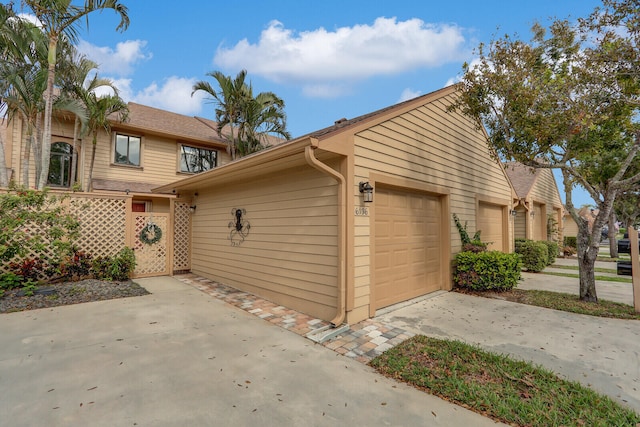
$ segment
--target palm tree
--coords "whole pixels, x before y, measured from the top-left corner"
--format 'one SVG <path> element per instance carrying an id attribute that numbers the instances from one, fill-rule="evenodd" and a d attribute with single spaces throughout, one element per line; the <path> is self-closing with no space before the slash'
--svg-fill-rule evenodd
<path id="1" fill-rule="evenodd" d="M 235 128 L 238 124 L 242 115 L 242 109 L 249 95 L 249 88 L 245 82 L 247 71 L 242 69 L 233 80 L 219 71 L 209 72 L 207 75 L 214 78 L 218 83 L 220 90 L 215 90 L 207 81 L 198 81 L 193 87 L 192 95 L 198 91 L 203 91 L 210 95 L 212 102 L 216 105 L 215 114 L 218 135 L 222 137 L 222 132 L 226 125 L 229 127 L 229 134 L 227 138 L 227 151 L 231 156 L 232 160 L 236 159 L 236 151 L 237 144 L 235 132 Z"/>
<path id="2" fill-rule="evenodd" d="M 85 0 L 83 7 L 74 5 L 71 0 L 22 0 L 31 9 L 42 26 L 42 31 L 46 34 L 48 41 L 47 80 L 46 90 L 44 96 L 45 105 L 44 116 L 44 123 L 41 160 L 42 166 L 38 185 L 38 189 L 43 189 L 48 177 L 49 163 L 51 148 L 51 124 L 54 96 L 54 86 L 56 70 L 58 40 L 64 35 L 73 43 L 77 38 L 77 28 L 78 22 L 92 12 L 113 9 L 120 17 L 120 23 L 115 29 L 122 32 L 128 28 L 129 20 L 126 7 L 117 0 Z"/>
<path id="3" fill-rule="evenodd" d="M 192 95 L 200 89 L 210 95 L 212 100 L 216 105 L 217 132 L 220 137 L 224 128 L 228 126 L 227 147 L 233 161 L 238 153 L 242 156 L 262 149 L 268 135 L 277 134 L 289 140 L 290 136 L 286 129 L 286 116 L 284 112 L 284 101 L 271 92 L 263 92 L 253 97 L 252 85 L 245 84 L 246 70 L 241 70 L 234 80 L 218 71 L 207 73 L 208 76 L 212 77 L 218 82 L 219 90 L 215 90 L 208 82 L 200 81 L 194 85 Z"/>
<path id="4" fill-rule="evenodd" d="M 111 119 L 115 119 L 122 122 L 126 121 L 128 116 L 129 110 L 127 105 L 117 94 L 99 97 L 93 92 L 88 92 L 84 101 L 89 113 L 88 129 L 88 133 L 92 135 L 92 150 L 90 163 L 88 183 L 85 189 L 87 191 L 92 191 L 92 179 L 94 166 L 98 132 L 101 128 L 109 135 L 111 131 Z"/>
<path id="5" fill-rule="evenodd" d="M 271 92 L 261 92 L 255 98 L 251 97 L 244 106 L 243 111 L 243 119 L 239 125 L 238 136 L 238 153 L 243 156 L 259 151 L 268 145 L 268 137 L 271 135 L 277 135 L 286 139 L 290 139 L 290 135 L 286 128 L 286 115 L 284 112 L 284 101 Z"/>
<path id="6" fill-rule="evenodd" d="M 98 116 L 104 111 L 110 115 L 109 111 L 97 103 L 98 99 L 94 92 L 100 88 L 110 88 L 117 97 L 118 92 L 112 80 L 98 77 L 97 71 L 90 79 L 89 74 L 97 68 L 97 64 L 84 56 L 78 56 L 76 49 L 70 49 L 69 55 L 59 73 L 60 77 L 60 85 L 63 92 L 78 100 L 84 107 L 88 119 L 83 122 L 81 116 L 76 116 L 74 126 L 73 153 L 79 153 L 78 148 L 82 149 L 82 137 L 94 131 L 88 127 L 94 126 L 106 128 L 101 124 L 106 120 Z M 71 185 L 75 184 L 75 179 L 77 168 L 77 156 L 73 156 L 71 167 Z M 95 146 L 92 152 L 92 165 L 94 160 L 95 152 Z M 108 134 L 111 130 L 107 122 L 106 129 Z"/>
<path id="7" fill-rule="evenodd" d="M 33 81 L 37 74 L 40 60 L 44 51 L 42 41 L 41 32 L 32 24 L 24 20 L 17 18 L 10 5 L 7 6 L 0 4 L 0 115 L 9 121 L 19 109 L 30 110 L 33 106 L 19 106 L 15 104 L 23 96 L 29 99 L 30 104 L 35 99 L 35 95 L 26 93 L 38 86 Z M 6 187 L 8 183 L 8 177 L 4 147 L 4 141 L 0 139 L 0 186 Z M 13 85 L 17 83 L 20 86 L 16 89 Z"/>

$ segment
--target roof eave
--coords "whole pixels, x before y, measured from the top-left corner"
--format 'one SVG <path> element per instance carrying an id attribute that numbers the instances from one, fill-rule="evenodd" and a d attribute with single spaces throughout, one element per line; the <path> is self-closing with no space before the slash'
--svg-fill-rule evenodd
<path id="1" fill-rule="evenodd" d="M 294 155 L 298 152 L 303 153 L 306 146 L 314 146 L 317 142 L 312 138 L 307 137 L 294 140 L 272 148 L 250 155 L 208 171 L 168 184 L 151 189 L 153 193 L 161 193 L 185 191 L 192 190 L 207 183 L 209 181 L 213 182 L 218 178 L 226 175 L 230 175 L 238 171 L 246 171 L 257 166 L 263 166 L 268 163 Z"/>

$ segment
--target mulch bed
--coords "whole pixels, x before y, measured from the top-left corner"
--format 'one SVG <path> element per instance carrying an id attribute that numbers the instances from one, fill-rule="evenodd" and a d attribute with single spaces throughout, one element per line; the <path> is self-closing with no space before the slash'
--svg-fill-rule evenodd
<path id="1" fill-rule="evenodd" d="M 96 301 L 145 295 L 150 294 L 147 290 L 136 283 L 132 281 L 116 282 L 104 281 L 93 279 L 87 279 L 79 281 L 50 284 L 39 286 L 33 296 L 26 296 L 22 290 L 16 289 L 5 291 L 4 296 L 0 298 L 0 313 L 5 313 L 44 308 Z"/>

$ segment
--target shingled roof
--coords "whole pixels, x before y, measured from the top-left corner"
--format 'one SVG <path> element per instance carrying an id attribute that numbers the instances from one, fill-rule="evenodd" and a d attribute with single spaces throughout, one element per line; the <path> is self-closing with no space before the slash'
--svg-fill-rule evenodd
<path id="1" fill-rule="evenodd" d="M 537 178 L 542 171 L 542 169 L 529 167 L 517 162 L 506 162 L 504 164 L 505 170 L 509 179 L 510 180 L 518 198 L 522 199 L 527 197 L 533 186 Z"/>
<path id="2" fill-rule="evenodd" d="M 127 122 L 112 121 L 112 126 L 117 128 L 132 129 L 149 133 L 166 135 L 174 138 L 178 140 L 182 140 L 204 142 L 220 145 L 226 145 L 225 139 L 217 135 L 216 129 L 217 123 L 211 120 L 200 117 L 187 116 L 171 112 L 140 104 L 128 102 L 129 114 Z"/>

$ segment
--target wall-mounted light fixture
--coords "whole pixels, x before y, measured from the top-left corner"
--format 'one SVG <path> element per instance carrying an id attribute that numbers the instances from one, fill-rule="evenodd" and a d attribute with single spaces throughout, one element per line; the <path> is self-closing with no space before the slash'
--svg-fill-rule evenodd
<path id="1" fill-rule="evenodd" d="M 195 213 L 196 209 L 196 201 L 198 194 L 196 191 L 193 196 L 192 201 L 193 204 L 190 206 L 189 207 L 190 212 L 193 214 Z"/>
<path id="2" fill-rule="evenodd" d="M 533 218 L 535 217 L 535 211 L 531 211 L 530 213 L 530 217 Z"/>
<path id="3" fill-rule="evenodd" d="M 371 186 L 369 182 L 360 182 L 359 185 L 359 192 L 363 194 L 363 198 L 365 203 L 369 203 L 373 201 L 373 192 L 374 188 Z"/>
<path id="4" fill-rule="evenodd" d="M 513 209 L 511 211 L 510 209 L 510 214 L 512 217 L 516 217 L 517 215 L 517 211 Z"/>

